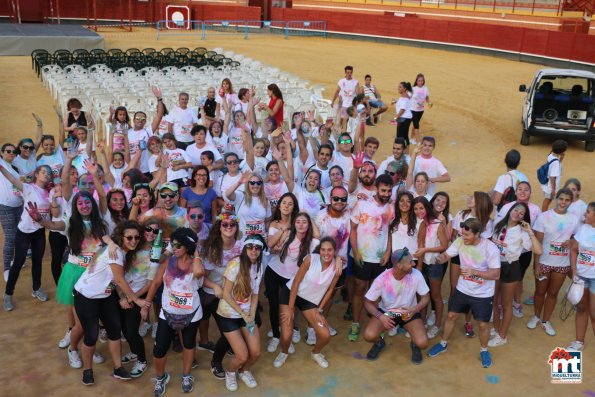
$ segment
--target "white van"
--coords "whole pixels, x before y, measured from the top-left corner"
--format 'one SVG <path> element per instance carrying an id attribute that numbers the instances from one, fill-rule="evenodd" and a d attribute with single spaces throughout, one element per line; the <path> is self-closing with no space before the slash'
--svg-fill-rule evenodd
<path id="1" fill-rule="evenodd" d="M 523 107 L 521 145 L 529 145 L 530 136 L 544 136 L 559 139 L 585 141 L 585 151 L 595 151 L 595 73 L 587 71 L 567 69 L 542 69 L 536 73 L 532 83 L 528 88 L 524 84 L 519 87 L 519 92 L 527 92 Z"/>

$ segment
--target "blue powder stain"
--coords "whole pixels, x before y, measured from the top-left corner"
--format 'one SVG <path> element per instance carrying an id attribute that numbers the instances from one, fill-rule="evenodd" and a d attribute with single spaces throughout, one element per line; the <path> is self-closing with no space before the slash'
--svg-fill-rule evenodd
<path id="1" fill-rule="evenodd" d="M 486 380 L 491 384 L 495 384 L 499 383 L 500 379 L 500 377 L 495 375 L 486 375 Z"/>
<path id="2" fill-rule="evenodd" d="M 337 381 L 336 377 L 332 376 L 326 379 L 325 385 L 322 386 L 317 389 L 317 394 L 320 395 L 327 395 L 331 394 L 332 390 L 336 387 L 338 382 Z"/>
<path id="3" fill-rule="evenodd" d="M 583 395 L 584 394 L 587 396 L 591 397 L 595 397 L 595 391 L 591 390 L 585 390 L 587 391 L 583 391 Z"/>

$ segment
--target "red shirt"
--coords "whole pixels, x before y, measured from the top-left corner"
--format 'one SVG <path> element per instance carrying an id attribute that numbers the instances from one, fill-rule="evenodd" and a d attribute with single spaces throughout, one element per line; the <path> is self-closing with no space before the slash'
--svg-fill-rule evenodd
<path id="1" fill-rule="evenodd" d="M 272 116 L 277 122 L 277 127 L 280 127 L 282 123 L 283 119 L 284 106 L 283 101 L 277 98 L 271 98 L 268 107 L 272 110 L 273 110 L 277 101 L 279 100 L 281 101 L 281 105 L 277 112 L 272 115 Z"/>

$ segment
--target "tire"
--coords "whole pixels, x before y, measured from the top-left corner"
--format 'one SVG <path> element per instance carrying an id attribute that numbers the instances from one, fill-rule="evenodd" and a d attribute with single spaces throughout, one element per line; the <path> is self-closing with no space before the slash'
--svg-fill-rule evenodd
<path id="1" fill-rule="evenodd" d="M 530 136 L 527 131 L 528 130 L 523 129 L 522 132 L 521 141 L 520 139 L 520 144 L 525 146 L 529 145 L 530 141 Z"/>
<path id="2" fill-rule="evenodd" d="M 585 144 L 585 149 L 587 152 L 591 152 L 595 151 L 595 141 L 586 141 Z"/>

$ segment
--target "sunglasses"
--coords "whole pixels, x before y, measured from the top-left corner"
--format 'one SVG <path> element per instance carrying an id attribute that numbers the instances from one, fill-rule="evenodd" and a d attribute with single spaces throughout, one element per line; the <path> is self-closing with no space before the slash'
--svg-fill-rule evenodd
<path id="1" fill-rule="evenodd" d="M 8 154 L 17 154 L 17 150 L 15 149 L 5 149 L 4 152 Z"/>
<path id="2" fill-rule="evenodd" d="M 146 188 L 150 187 L 150 184 L 148 183 L 137 183 L 132 187 L 135 189 L 141 188 L 144 187 L 148 187 Z"/>
<path id="3" fill-rule="evenodd" d="M 34 146 L 23 145 L 21 146 L 23 150 L 33 150 L 34 148 Z"/>
<path id="4" fill-rule="evenodd" d="M 132 236 L 124 236 L 126 240 L 130 242 L 130 241 L 134 240 L 135 241 L 139 241 L 141 237 L 139 235 L 136 235 Z"/>
<path id="5" fill-rule="evenodd" d="M 140 122 L 146 121 L 146 118 L 135 117 L 134 119 L 137 121 L 142 121 Z"/>
<path id="6" fill-rule="evenodd" d="M 471 229 L 472 228 L 464 223 L 466 222 L 461 222 L 460 225 L 459 224 L 461 230 L 463 229 L 467 231 L 470 231 Z"/>
<path id="7" fill-rule="evenodd" d="M 257 250 L 262 250 L 262 247 L 260 245 L 254 244 L 246 244 L 246 246 L 245 246 L 247 250 L 252 250 L 256 249 Z"/>
<path id="8" fill-rule="evenodd" d="M 332 200 L 335 202 L 339 202 L 346 203 L 348 200 L 348 198 L 346 197 L 332 196 Z"/>
<path id="9" fill-rule="evenodd" d="M 222 222 L 221 225 L 222 228 L 229 229 L 237 227 L 237 223 L 235 222 Z"/>
<path id="10" fill-rule="evenodd" d="M 198 220 L 203 219 L 205 218 L 204 214 L 192 214 L 188 217 L 191 217 L 189 218 L 193 220 L 200 219 Z"/>
<path id="11" fill-rule="evenodd" d="M 184 246 L 181 243 L 177 242 L 173 242 L 172 245 L 173 248 L 178 249 L 182 248 Z"/>
<path id="12" fill-rule="evenodd" d="M 252 186 L 261 186 L 263 182 L 261 181 L 249 181 L 249 184 Z"/>
<path id="13" fill-rule="evenodd" d="M 160 193 L 160 197 L 163 199 L 170 198 L 174 198 L 176 195 L 176 193 L 172 193 L 168 194 L 164 193 Z"/>
<path id="14" fill-rule="evenodd" d="M 150 227 L 150 226 L 146 226 L 148 227 L 145 227 L 145 231 L 147 232 L 151 232 L 156 235 L 159 233 L 159 229 L 157 228 L 155 229 Z"/>
<path id="15" fill-rule="evenodd" d="M 398 263 L 399 262 L 402 260 L 402 259 L 410 254 L 409 249 L 406 247 L 404 247 L 401 253 L 402 254 L 397 255 L 396 259 Z"/>
<path id="16" fill-rule="evenodd" d="M 350 139 L 341 139 L 340 141 L 339 139 L 339 144 L 351 144 L 352 142 L 352 140 Z"/>
<path id="17" fill-rule="evenodd" d="M 226 164 L 229 165 L 234 165 L 239 163 L 239 160 L 229 160 L 231 161 L 227 161 Z"/>

